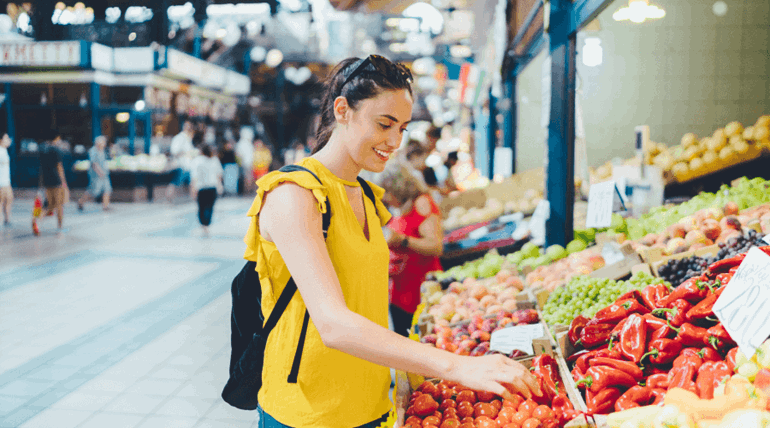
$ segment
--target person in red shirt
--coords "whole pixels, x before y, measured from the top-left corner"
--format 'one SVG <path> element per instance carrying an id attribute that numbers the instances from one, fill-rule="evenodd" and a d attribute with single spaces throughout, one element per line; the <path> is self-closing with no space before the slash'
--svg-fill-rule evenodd
<path id="1" fill-rule="evenodd" d="M 443 233 L 439 208 L 431 196 L 428 187 L 421 180 L 422 174 L 421 170 L 425 167 L 425 160 L 429 154 L 428 150 L 417 141 L 409 141 L 406 150 L 406 159 L 408 163 L 393 180 L 387 180 L 383 185 L 392 198 L 391 201 L 400 209 L 401 214 L 390 221 L 387 226 L 393 231 L 388 241 L 390 250 L 390 285 L 391 289 L 390 310 L 395 332 L 407 337 L 414 313 L 421 300 L 420 287 L 428 272 L 441 270 L 439 257 L 443 252 Z"/>

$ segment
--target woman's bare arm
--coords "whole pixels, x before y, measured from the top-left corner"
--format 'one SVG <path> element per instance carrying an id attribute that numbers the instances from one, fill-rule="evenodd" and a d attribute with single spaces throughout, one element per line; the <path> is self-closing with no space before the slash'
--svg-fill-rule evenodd
<path id="1" fill-rule="evenodd" d="M 386 329 L 364 317 L 349 310 L 345 303 L 337 275 L 328 254 L 322 233 L 321 215 L 318 211 L 315 199 L 309 191 L 291 183 L 285 183 L 267 194 L 259 218 L 260 230 L 264 238 L 274 242 L 293 277 L 306 304 L 311 318 L 326 346 L 377 364 L 427 376 L 442 378 L 459 382 L 471 388 L 493 392 L 505 396 L 510 394 L 502 383 L 510 384 L 510 388 L 529 397 L 538 388 L 533 377 L 522 365 L 502 356 L 470 357 L 461 356 L 412 341 Z"/>

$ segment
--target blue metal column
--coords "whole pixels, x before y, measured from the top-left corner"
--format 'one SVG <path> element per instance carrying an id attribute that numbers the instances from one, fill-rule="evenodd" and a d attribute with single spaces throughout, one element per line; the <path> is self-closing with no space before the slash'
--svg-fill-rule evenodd
<path id="1" fill-rule="evenodd" d="M 489 94 L 489 112 L 487 132 L 488 162 L 488 177 L 491 181 L 494 176 L 494 156 L 497 139 L 496 137 L 497 127 L 497 110 L 496 106 L 497 100 L 492 94 L 491 88 Z"/>
<path id="2" fill-rule="evenodd" d="M 135 151 L 134 144 L 135 146 L 136 128 L 136 112 L 130 112 L 128 124 L 129 130 L 129 155 L 134 155 Z"/>
<path id="3" fill-rule="evenodd" d="M 152 133 L 153 126 L 152 121 L 152 111 L 150 110 L 144 114 L 145 125 L 144 132 L 144 140 L 145 138 L 144 147 L 144 153 L 149 154 L 151 145 Z"/>
<path id="4" fill-rule="evenodd" d="M 15 123 L 14 121 L 12 97 L 12 83 L 5 83 L 5 103 L 7 119 L 7 132 L 12 142 L 9 152 L 10 164 L 10 169 L 12 184 L 11 182 L 12 187 L 16 187 L 15 172 L 16 171 L 17 159 L 20 145 L 16 137 Z"/>
<path id="5" fill-rule="evenodd" d="M 100 84 L 93 82 L 91 84 L 90 104 L 92 119 L 92 143 L 101 133 L 101 125 L 100 98 Z"/>
<path id="6" fill-rule="evenodd" d="M 501 109 L 504 116 L 503 129 L 503 145 L 512 149 L 512 173 L 516 174 L 516 99 L 515 88 L 516 76 L 512 73 L 507 77 L 504 83 L 504 90 L 505 108 Z"/>
<path id="7" fill-rule="evenodd" d="M 568 0 L 551 0 L 550 5 L 550 53 L 552 62 L 551 77 L 552 84 L 550 118 L 547 142 L 546 192 L 550 205 L 550 217 L 546 224 L 546 245 L 565 245 L 573 239 L 574 180 L 575 90 L 576 32 L 570 32 L 570 10 L 572 3 Z"/>
<path id="8" fill-rule="evenodd" d="M 474 108 L 473 118 L 474 122 L 475 153 L 470 154 L 474 157 L 474 164 L 479 170 L 481 175 L 485 176 L 489 174 L 487 170 L 489 162 L 488 144 L 487 143 L 488 134 L 487 130 L 489 123 L 488 117 L 484 115 L 482 108 L 478 106 Z"/>

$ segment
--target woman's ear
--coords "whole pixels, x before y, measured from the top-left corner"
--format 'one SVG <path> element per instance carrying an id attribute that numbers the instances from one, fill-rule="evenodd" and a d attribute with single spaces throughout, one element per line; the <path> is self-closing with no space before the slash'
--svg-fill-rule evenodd
<path id="1" fill-rule="evenodd" d="M 351 109 L 346 98 L 341 96 L 340 96 L 335 99 L 333 109 L 335 118 L 337 122 L 345 124 L 348 122 Z"/>

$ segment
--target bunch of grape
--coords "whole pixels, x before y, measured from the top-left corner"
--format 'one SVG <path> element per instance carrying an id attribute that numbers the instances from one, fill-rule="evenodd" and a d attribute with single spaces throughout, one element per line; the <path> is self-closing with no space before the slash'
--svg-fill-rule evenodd
<path id="1" fill-rule="evenodd" d="M 634 289 L 640 291 L 649 285 L 658 283 L 663 281 L 645 273 L 641 272 L 636 274 L 626 281 L 616 281 L 604 278 L 593 278 L 585 276 L 578 276 L 573 278 L 565 285 L 557 288 L 553 291 L 543 309 L 543 318 L 549 325 L 558 324 L 569 325 L 574 318 L 581 314 L 591 318 L 600 310 L 611 304 L 621 295 Z"/>
<path id="2" fill-rule="evenodd" d="M 706 256 L 704 257 L 693 256 L 677 260 L 670 260 L 658 268 L 658 275 L 676 286 L 688 279 L 702 274 L 707 268 L 711 264 L 717 261 L 733 257 L 746 252 L 753 246 L 761 246 L 768 245 L 763 240 L 761 235 L 751 228 L 747 234 L 730 239 L 725 243 L 719 243 L 720 250 L 717 255 L 713 257 Z"/>

